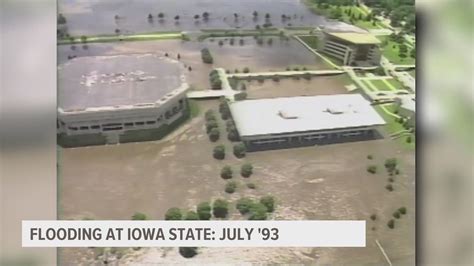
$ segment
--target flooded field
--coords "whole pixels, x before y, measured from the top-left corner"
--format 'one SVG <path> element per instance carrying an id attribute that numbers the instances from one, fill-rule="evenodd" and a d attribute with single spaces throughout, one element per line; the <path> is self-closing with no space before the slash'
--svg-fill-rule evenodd
<path id="1" fill-rule="evenodd" d="M 113 34 L 117 28 L 123 33 L 128 33 L 179 30 L 191 31 L 209 28 L 254 28 L 267 22 L 277 27 L 319 25 L 326 23 L 324 18 L 311 13 L 301 0 L 272 0 L 271 2 L 264 0 L 221 0 L 217 1 L 203 0 L 162 0 L 158 1 L 146 0 L 109 0 L 105 1 L 83 0 L 58 0 L 58 12 L 63 14 L 66 18 L 70 34 L 77 35 Z M 205 12 L 209 12 L 209 19 L 203 19 L 201 15 Z M 257 17 L 252 16 L 255 10 L 259 13 Z M 158 18 L 158 13 L 163 13 L 163 19 Z M 264 19 L 267 13 L 271 16 L 269 20 Z M 153 14 L 153 19 L 148 19 L 149 14 Z M 200 19 L 195 19 L 194 15 L 200 15 Z M 281 18 L 284 13 L 285 18 Z M 174 18 L 179 15 L 179 19 Z M 238 15 L 236 18 L 234 13 Z"/>
<path id="2" fill-rule="evenodd" d="M 242 159 L 237 159 L 229 153 L 224 161 L 214 160 L 211 155 L 215 143 L 211 143 L 205 134 L 203 112 L 210 108 L 217 109 L 218 101 L 200 101 L 201 115 L 187 123 L 162 141 L 70 149 L 64 149 L 60 151 L 59 207 L 61 219 L 128 219 L 137 211 L 145 213 L 150 219 L 162 219 L 167 209 L 171 207 L 179 207 L 186 210 L 192 209 L 200 202 L 222 197 L 232 202 L 243 196 L 258 197 L 269 193 L 277 197 L 278 206 L 272 219 L 286 220 L 323 219 L 367 219 L 367 248 L 324 249 L 292 248 L 265 248 L 237 249 L 201 248 L 198 255 L 190 261 L 181 257 L 175 249 L 144 249 L 127 253 L 121 261 L 146 264 L 155 263 L 163 264 L 192 262 L 205 264 L 212 262 L 241 263 L 245 262 L 262 263 L 314 263 L 343 265 L 352 264 L 377 265 L 384 263 L 384 259 L 374 242 L 378 238 L 394 262 L 401 261 L 412 263 L 414 258 L 414 154 L 401 149 L 396 142 L 386 139 L 372 141 L 253 153 Z M 224 193 L 225 181 L 218 176 L 221 166 L 229 164 L 236 170 L 244 162 L 251 162 L 254 166 L 254 175 L 248 179 L 234 176 L 239 185 L 235 194 Z M 95 260 L 91 249 L 75 249 L 69 248 L 60 250 L 61 263 L 67 265 L 81 263 L 89 265 Z M 395 177 L 394 192 L 389 192 L 384 188 L 387 183 L 388 174 L 383 170 L 383 161 L 389 157 L 398 157 L 401 167 L 401 174 Z M 386 224 L 395 210 L 405 205 L 409 212 L 396 222 L 396 229 L 389 229 Z M 367 173 L 366 168 L 368 164 L 377 164 L 380 170 L 374 175 Z M 243 219 L 234 208 L 229 219 Z M 244 185 L 248 182 L 254 182 L 258 188 L 252 191 Z M 222 138 L 216 143 L 223 143 L 229 151 L 232 144 Z M 371 221 L 368 217 L 373 213 L 377 214 L 377 221 Z M 374 155 L 374 160 L 367 160 L 368 154 Z"/>
<path id="3" fill-rule="evenodd" d="M 278 82 L 271 79 L 268 79 L 263 82 L 255 81 L 241 81 L 246 84 L 246 90 L 249 99 L 270 98 L 282 97 L 299 96 L 325 95 L 336 94 L 341 94 L 348 93 L 345 87 L 353 82 L 345 75 L 339 75 L 335 76 L 323 76 L 313 77 L 309 80 L 301 78 L 299 79 L 290 78 L 280 79 Z"/>
<path id="4" fill-rule="evenodd" d="M 237 68 L 240 72 L 245 67 L 249 67 L 252 72 L 267 71 L 283 71 L 289 66 L 295 65 L 308 67 L 308 69 L 327 69 L 323 62 L 295 40 L 291 39 L 288 41 L 280 41 L 278 37 L 273 37 L 274 42 L 270 45 L 266 42 L 262 45 L 257 44 L 253 37 L 245 37 L 242 46 L 239 42 L 240 38 L 235 38 L 235 44 L 231 46 L 228 39 L 221 47 L 216 37 L 213 41 L 209 39 L 202 42 L 189 42 L 178 40 L 168 40 L 152 41 L 132 42 L 109 44 L 89 44 L 86 50 L 79 46 L 72 50 L 70 45 L 64 45 L 58 46 L 58 63 L 64 63 L 71 56 L 88 56 L 145 53 L 156 53 L 160 55 L 168 53 L 170 57 L 175 58 L 180 54 L 182 62 L 186 65 L 192 67 L 192 71 L 187 71 L 188 81 L 195 89 L 207 89 L 210 87 L 208 77 L 209 72 L 215 67 L 221 67 L 232 71 L 233 73 Z M 202 62 L 200 50 L 208 46 L 214 58 L 214 65 L 209 65 Z"/>

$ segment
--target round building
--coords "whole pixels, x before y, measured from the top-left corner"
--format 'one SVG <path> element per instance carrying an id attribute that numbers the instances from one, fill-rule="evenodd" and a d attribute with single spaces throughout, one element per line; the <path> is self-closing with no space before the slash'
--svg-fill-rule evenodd
<path id="1" fill-rule="evenodd" d="M 188 111 L 186 97 L 186 91 L 188 87 L 185 77 L 185 69 L 182 63 L 172 59 L 154 54 L 135 54 L 131 55 L 101 56 L 75 58 L 58 67 L 58 144 L 65 147 L 111 144 L 140 141 L 156 140 L 161 138 L 188 117 Z"/>

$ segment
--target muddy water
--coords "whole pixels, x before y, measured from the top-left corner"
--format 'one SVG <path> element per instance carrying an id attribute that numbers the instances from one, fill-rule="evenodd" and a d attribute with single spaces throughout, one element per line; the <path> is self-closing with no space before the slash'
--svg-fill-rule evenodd
<path id="1" fill-rule="evenodd" d="M 377 213 L 378 221 L 368 221 L 367 248 L 337 249 L 244 249 L 228 249 L 225 254 L 218 249 L 200 249 L 201 254 L 192 260 L 196 263 L 204 263 L 210 259 L 215 262 L 242 262 L 267 263 L 274 262 L 313 263 L 346 265 L 350 264 L 379 265 L 385 262 L 374 242 L 377 238 L 393 258 L 412 261 L 414 253 L 414 154 L 401 149 L 396 142 L 389 139 L 275 151 L 252 153 L 241 161 L 229 154 L 224 161 L 216 161 L 211 156 L 213 144 L 208 140 L 204 130 L 204 121 L 201 115 L 183 126 L 163 141 L 62 150 L 60 161 L 62 171 L 59 184 L 60 198 L 60 218 L 65 219 L 81 219 L 85 217 L 99 219 L 128 219 L 137 211 L 145 213 L 152 219 L 162 219 L 167 208 L 174 207 L 190 209 L 200 202 L 222 197 L 234 202 L 242 196 L 258 197 L 268 194 L 277 196 L 278 206 L 273 218 L 283 220 L 326 219 L 367 219 L 373 213 Z M 254 164 L 254 175 L 248 179 L 237 176 L 233 177 L 239 184 L 237 192 L 231 195 L 224 192 L 225 181 L 218 176 L 221 167 L 227 164 L 237 169 L 245 161 Z M 142 263 L 176 263 L 183 262 L 176 250 L 153 250 L 146 252 L 137 260 Z M 389 157 L 397 157 L 400 162 L 402 174 L 395 177 L 394 192 L 388 192 L 385 188 L 388 176 L 383 169 L 383 161 Z M 75 265 L 82 258 L 90 262 L 91 256 L 77 249 L 62 249 L 61 261 Z M 408 214 L 396 222 L 396 230 L 387 229 L 386 224 L 395 210 L 402 206 L 407 206 Z M 209 108 L 217 109 L 217 101 L 200 102 L 202 113 Z M 367 173 L 366 168 L 368 164 L 377 164 L 380 171 L 374 175 Z M 245 188 L 246 182 L 254 182 L 257 186 L 256 191 Z M 230 219 L 244 219 L 233 209 Z M 218 141 L 226 146 L 231 151 L 231 143 L 222 139 Z M 369 161 L 366 156 L 371 153 L 375 158 Z M 302 253 L 314 254 L 309 257 Z"/>
<path id="2" fill-rule="evenodd" d="M 118 27 L 123 33 L 146 32 L 172 30 L 182 30 L 191 31 L 206 28 L 253 28 L 257 25 L 262 25 L 266 22 L 265 17 L 266 12 L 270 14 L 269 22 L 278 27 L 291 25 L 298 26 L 318 25 L 326 23 L 324 18 L 311 13 L 301 0 L 221 0 L 217 1 L 207 0 L 161 0 L 157 1 L 147 0 L 108 0 L 104 1 L 84 0 L 58 0 L 58 11 L 65 15 L 70 33 L 75 35 L 84 34 L 112 34 Z M 210 12 L 209 20 L 193 19 L 196 14 L 200 15 L 204 12 Z M 256 10 L 260 15 L 255 20 L 252 14 Z M 157 16 L 160 12 L 164 13 L 164 17 L 161 21 Z M 148 14 L 153 14 L 154 20 L 148 20 Z M 177 15 L 181 16 L 178 22 L 173 18 Z M 290 19 L 282 19 L 282 14 L 286 15 Z M 236 20 L 234 16 L 235 12 L 239 15 Z M 116 14 L 119 18 L 115 19 Z"/>

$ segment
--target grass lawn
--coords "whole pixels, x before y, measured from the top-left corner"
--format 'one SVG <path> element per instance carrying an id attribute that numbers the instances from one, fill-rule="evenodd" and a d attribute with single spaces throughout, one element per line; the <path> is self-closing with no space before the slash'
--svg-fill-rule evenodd
<path id="1" fill-rule="evenodd" d="M 403 84 L 396 79 L 394 78 L 390 79 L 386 79 L 385 82 L 387 82 L 393 86 L 396 90 L 404 89 L 404 88 Z"/>
<path id="2" fill-rule="evenodd" d="M 371 83 L 380 91 L 392 91 L 392 89 L 388 86 L 387 85 L 385 80 L 370 80 Z"/>
<path id="3" fill-rule="evenodd" d="M 378 105 L 374 106 L 375 109 L 382 117 L 385 120 L 386 124 L 384 127 L 388 134 L 392 134 L 406 129 L 401 124 L 394 120 L 396 120 L 396 118 L 386 113 L 380 105 Z M 406 139 L 409 135 L 401 137 L 396 140 L 397 141 L 404 147 L 410 149 L 414 149 L 415 147 L 415 138 L 414 134 L 410 134 L 412 141 L 412 142 L 407 144 Z M 393 105 L 384 105 L 384 107 L 388 110 L 393 113 L 395 110 L 395 106 Z"/>
<path id="4" fill-rule="evenodd" d="M 130 41 L 142 41 L 151 40 L 174 39 L 179 39 L 183 38 L 181 32 L 159 32 L 155 33 L 138 34 L 128 35 L 107 35 L 87 36 L 87 39 L 85 43 L 97 43 L 107 42 Z M 62 39 L 58 40 L 58 45 L 75 44 L 82 44 L 80 37 L 73 37 L 73 39 Z"/>
<path id="5" fill-rule="evenodd" d="M 410 57 L 409 55 L 410 51 L 410 49 L 408 49 L 407 57 L 402 59 L 399 55 L 399 44 L 390 40 L 389 39 L 388 37 L 384 36 L 383 37 L 379 36 L 377 37 L 382 41 L 382 45 L 381 47 L 383 51 L 383 55 L 391 62 L 394 64 L 401 65 L 406 65 L 415 64 L 415 59 Z"/>
<path id="6" fill-rule="evenodd" d="M 371 81 L 367 80 L 361 80 L 361 82 L 365 84 L 368 89 L 373 92 L 377 92 L 379 90 Z"/>
<path id="7" fill-rule="evenodd" d="M 309 46 L 314 49 L 317 49 L 318 47 L 319 39 L 315 36 L 297 36 Z"/>

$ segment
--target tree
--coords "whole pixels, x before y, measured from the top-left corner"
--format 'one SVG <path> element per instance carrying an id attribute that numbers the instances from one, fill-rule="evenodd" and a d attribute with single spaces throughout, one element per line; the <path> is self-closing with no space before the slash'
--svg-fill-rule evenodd
<path id="1" fill-rule="evenodd" d="M 393 191 L 394 190 L 392 184 L 389 184 L 384 187 L 389 191 Z"/>
<path id="2" fill-rule="evenodd" d="M 243 215 L 248 213 L 253 205 L 255 204 L 253 200 L 247 197 L 245 197 L 239 199 L 236 204 L 236 209 Z"/>
<path id="3" fill-rule="evenodd" d="M 416 58 L 416 48 L 412 48 L 414 49 L 411 49 L 410 53 L 410 57 L 412 58 Z"/>
<path id="4" fill-rule="evenodd" d="M 253 16 L 254 18 L 258 17 L 258 12 L 256 11 L 253 12 Z"/>
<path id="5" fill-rule="evenodd" d="M 247 187 L 250 189 L 255 189 L 256 187 L 255 183 L 249 182 L 251 183 L 247 183 Z"/>
<path id="6" fill-rule="evenodd" d="M 231 167 L 227 165 L 225 166 L 221 169 L 221 170 L 220 174 L 221 178 L 225 179 L 229 179 L 232 178 L 233 172 Z"/>
<path id="7" fill-rule="evenodd" d="M 228 136 L 227 134 L 228 140 L 229 140 L 233 142 L 237 141 L 241 140 L 240 139 L 237 129 L 236 130 L 235 126 L 232 126 L 232 127 L 228 129 Z M 238 100 L 237 98 L 236 100 Z"/>
<path id="8" fill-rule="evenodd" d="M 198 214 L 194 211 L 188 211 L 185 216 L 184 220 L 200 220 L 200 218 Z"/>
<path id="9" fill-rule="evenodd" d="M 229 193 L 230 194 L 234 193 L 237 187 L 237 183 L 234 181 L 229 181 L 228 183 L 227 181 L 225 188 L 225 192 Z"/>
<path id="10" fill-rule="evenodd" d="M 399 214 L 405 215 L 407 211 L 406 208 L 407 207 L 402 207 L 397 210 L 401 213 Z"/>
<path id="11" fill-rule="evenodd" d="M 87 41 L 87 36 L 82 35 L 80 38 L 82 43 L 86 43 Z"/>
<path id="12" fill-rule="evenodd" d="M 177 15 L 173 18 L 177 21 L 180 20 L 180 16 L 178 15 Z"/>
<path id="13" fill-rule="evenodd" d="M 242 46 L 244 45 L 244 39 L 240 39 L 239 41 L 239 45 Z"/>
<path id="14" fill-rule="evenodd" d="M 153 15 L 151 14 L 148 15 L 148 20 L 152 20 L 153 19 Z"/>
<path id="15" fill-rule="evenodd" d="M 120 29 L 116 28 L 118 29 L 115 29 L 115 33 L 118 34 L 121 32 Z"/>
<path id="16" fill-rule="evenodd" d="M 266 206 L 260 203 L 255 203 L 254 205 L 253 203 L 250 209 L 250 213 L 249 220 L 266 220 L 267 218 L 267 210 Z"/>
<path id="17" fill-rule="evenodd" d="M 180 209 L 175 207 L 168 209 L 168 210 L 165 215 L 165 220 L 181 220 L 182 218 L 182 214 Z"/>
<path id="18" fill-rule="evenodd" d="M 206 21 L 209 17 L 209 13 L 208 12 L 204 12 L 202 15 L 202 16 Z"/>
<path id="19" fill-rule="evenodd" d="M 208 48 L 203 48 L 201 51 L 201 53 L 202 61 L 207 64 L 212 64 L 213 62 L 213 58 Z"/>
<path id="20" fill-rule="evenodd" d="M 191 258 L 197 255 L 197 247 L 179 247 L 179 251 L 180 255 L 184 257 L 185 258 Z"/>
<path id="21" fill-rule="evenodd" d="M 248 163 L 246 163 L 241 166 L 241 176 L 245 177 L 249 177 L 251 176 L 253 172 L 253 168 L 252 164 Z"/>
<path id="22" fill-rule="evenodd" d="M 275 200 L 273 196 L 268 195 L 266 196 L 265 196 L 260 199 L 260 203 L 264 205 L 266 208 L 267 212 L 273 212 L 275 209 Z"/>
<path id="23" fill-rule="evenodd" d="M 215 127 L 211 129 L 209 133 L 209 137 L 210 141 L 215 142 L 220 138 L 220 133 L 218 128 Z"/>
<path id="24" fill-rule="evenodd" d="M 206 132 L 209 133 L 213 130 L 213 129 L 218 128 L 218 124 L 216 120 L 208 120 L 210 121 L 206 122 Z"/>
<path id="25" fill-rule="evenodd" d="M 181 58 L 180 54 L 178 52 L 177 57 L 177 59 L 180 60 Z"/>
<path id="26" fill-rule="evenodd" d="M 194 14 L 194 19 L 196 20 L 200 18 L 200 15 L 196 14 L 195 16 Z"/>
<path id="27" fill-rule="evenodd" d="M 267 40 L 267 44 L 271 46 L 273 44 L 273 40 L 274 39 L 270 38 Z"/>
<path id="28" fill-rule="evenodd" d="M 268 13 L 266 13 L 265 16 L 266 19 L 270 19 L 270 14 Z"/>
<path id="29" fill-rule="evenodd" d="M 233 151 L 234 155 L 238 158 L 242 158 L 245 157 L 246 153 L 246 148 L 244 144 L 242 143 L 240 143 L 233 146 Z"/>
<path id="30" fill-rule="evenodd" d="M 397 159 L 395 158 L 389 158 L 388 160 L 387 158 L 384 164 L 384 165 L 388 172 L 391 172 L 395 170 L 397 166 Z"/>
<path id="31" fill-rule="evenodd" d="M 372 214 L 370 217 L 371 220 L 375 221 L 377 218 L 376 214 Z"/>
<path id="32" fill-rule="evenodd" d="M 138 212 L 137 212 L 132 216 L 132 220 L 147 220 L 147 216 L 145 214 Z"/>
<path id="33" fill-rule="evenodd" d="M 371 165 L 367 167 L 367 171 L 372 174 L 375 174 L 377 171 L 377 166 L 373 165 Z"/>
<path id="34" fill-rule="evenodd" d="M 222 199 L 216 199 L 213 203 L 213 213 L 214 217 L 219 218 L 226 218 L 228 214 L 228 203 L 226 200 Z"/>
<path id="35" fill-rule="evenodd" d="M 219 40 L 218 45 L 221 46 L 225 43 L 221 40 Z"/>
<path id="36" fill-rule="evenodd" d="M 400 219 L 401 216 L 399 212 L 398 213 L 398 209 L 397 211 L 393 213 L 393 217 L 397 219 Z"/>
<path id="37" fill-rule="evenodd" d="M 67 22 L 66 18 L 62 15 L 64 14 L 59 13 L 61 14 L 58 14 L 57 23 L 61 25 L 62 24 L 66 24 Z"/>
<path id="38" fill-rule="evenodd" d="M 215 147 L 213 151 L 213 156 L 215 159 L 222 160 L 225 158 L 225 146 L 223 145 L 219 145 Z"/>
<path id="39" fill-rule="evenodd" d="M 244 73 L 249 73 L 250 71 L 251 70 L 247 67 L 244 67 L 243 72 Z"/>
<path id="40" fill-rule="evenodd" d="M 197 213 L 200 220 L 209 220 L 211 217 L 211 207 L 209 203 L 207 202 L 201 202 L 197 207 Z"/>
<path id="41" fill-rule="evenodd" d="M 395 225 L 395 222 L 392 218 L 387 224 L 387 226 L 391 229 L 393 229 Z"/>
<path id="42" fill-rule="evenodd" d="M 164 13 L 160 12 L 158 15 L 159 18 L 162 19 L 164 18 Z"/>

